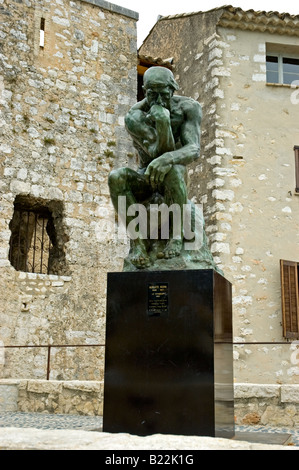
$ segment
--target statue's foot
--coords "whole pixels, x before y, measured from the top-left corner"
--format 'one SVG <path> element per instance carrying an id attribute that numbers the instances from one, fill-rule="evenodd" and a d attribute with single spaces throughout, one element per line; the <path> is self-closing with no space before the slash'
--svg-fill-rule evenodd
<path id="1" fill-rule="evenodd" d="M 172 239 L 167 243 L 167 245 L 164 251 L 164 257 L 167 259 L 176 257 L 180 255 L 182 250 L 182 246 L 183 246 L 182 240 L 178 240 Z"/>
<path id="2" fill-rule="evenodd" d="M 143 247 L 137 246 L 136 245 L 133 252 L 130 256 L 131 263 L 137 268 L 139 269 L 143 269 L 150 266 L 150 260 L 145 249 Z"/>

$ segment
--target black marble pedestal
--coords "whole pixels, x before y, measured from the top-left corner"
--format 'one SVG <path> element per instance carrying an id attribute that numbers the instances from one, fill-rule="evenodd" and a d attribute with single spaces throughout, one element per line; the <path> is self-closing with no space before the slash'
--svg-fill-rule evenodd
<path id="1" fill-rule="evenodd" d="M 105 373 L 103 431 L 113 433 L 128 433 L 142 436 L 153 434 L 196 435 L 231 438 L 234 434 L 233 364 L 232 345 L 232 311 L 231 284 L 214 270 L 115 273 L 108 273 Z"/>

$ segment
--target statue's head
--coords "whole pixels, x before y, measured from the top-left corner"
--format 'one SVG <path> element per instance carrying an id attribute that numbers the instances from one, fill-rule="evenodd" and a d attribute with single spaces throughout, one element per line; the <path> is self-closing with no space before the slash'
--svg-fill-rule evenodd
<path id="1" fill-rule="evenodd" d="M 174 78 L 173 73 L 169 69 L 162 67 L 151 67 L 144 73 L 143 88 L 144 92 L 149 105 L 152 106 L 155 104 L 160 104 L 166 108 L 170 108 L 170 100 L 173 95 L 174 91 L 179 88 L 177 83 Z"/>

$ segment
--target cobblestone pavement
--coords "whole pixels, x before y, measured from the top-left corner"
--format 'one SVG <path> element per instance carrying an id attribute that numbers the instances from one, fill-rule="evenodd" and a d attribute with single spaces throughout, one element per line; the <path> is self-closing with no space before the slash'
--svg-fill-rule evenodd
<path id="1" fill-rule="evenodd" d="M 4 412 L 0 414 L 0 427 L 29 428 L 41 429 L 48 430 L 52 429 L 61 430 L 66 429 L 90 431 L 101 431 L 102 429 L 103 418 L 100 416 L 95 416 L 63 415 L 55 414 Z M 236 426 L 236 432 L 248 432 L 292 434 L 291 443 L 296 446 L 299 446 L 299 428 L 289 428 L 262 426 Z"/>
<path id="2" fill-rule="evenodd" d="M 103 418 L 99 416 L 95 416 L 65 415 L 54 414 L 32 413 L 4 412 L 0 414 L 0 427 L 32 428 L 39 429 L 67 429 L 91 431 L 97 430 L 101 432 L 102 428 Z"/>
<path id="3" fill-rule="evenodd" d="M 289 428 L 281 427 L 259 426 L 247 426 L 243 425 L 245 426 L 236 426 L 235 428 L 236 432 L 243 433 L 243 432 L 268 433 L 274 434 L 276 433 L 283 434 L 287 434 L 292 436 L 290 441 L 292 445 L 299 446 L 299 428 Z"/>

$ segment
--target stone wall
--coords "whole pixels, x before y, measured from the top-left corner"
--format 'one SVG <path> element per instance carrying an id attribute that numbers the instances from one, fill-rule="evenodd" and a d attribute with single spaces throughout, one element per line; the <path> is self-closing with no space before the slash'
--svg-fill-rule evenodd
<path id="1" fill-rule="evenodd" d="M 235 384 L 235 415 L 237 424 L 252 425 L 266 425 L 276 427 L 297 427 L 299 422 L 299 385 L 283 385 L 239 384 Z"/>
<path id="2" fill-rule="evenodd" d="M 18 380 L 7 379 L 0 381 L 0 412 L 19 412 L 65 414 L 76 414 L 88 416 L 102 416 L 103 412 L 103 382 L 89 381 L 74 381 Z"/>
<path id="3" fill-rule="evenodd" d="M 47 368 L 47 348 L 7 348 L 12 346 L 79 345 L 103 345 L 105 333 L 105 296 L 107 271 L 121 270 L 123 257 L 127 247 L 118 243 L 103 233 L 107 216 L 111 211 L 107 181 L 109 172 L 116 167 L 132 163 L 131 142 L 124 128 L 124 115 L 136 101 L 137 88 L 136 55 L 136 24 L 137 14 L 103 1 L 33 0 L 0 0 L 0 193 L 0 277 L 1 281 L 0 304 L 0 341 L 5 347 L 5 362 L 0 364 L 0 376 L 44 379 Z M 8 260 L 15 201 L 34 208 L 41 207 L 51 212 L 56 230 L 56 243 L 63 255 L 51 275 L 17 272 Z M 103 375 L 103 348 L 75 348 L 54 349 L 52 378 L 86 380 L 100 380 Z M 44 46 L 40 46 L 40 29 L 44 29 Z"/>
<path id="4" fill-rule="evenodd" d="M 67 381 L 14 379 L 1 379 L 0 384 L 0 412 L 29 412 L 61 414 L 76 414 L 90 416 L 103 416 L 103 393 L 104 389 L 102 381 Z M 279 427 L 296 427 L 299 423 L 299 385 L 278 385 L 244 384 L 240 383 L 234 385 L 235 401 L 235 422 L 239 425 L 253 425 Z"/>

